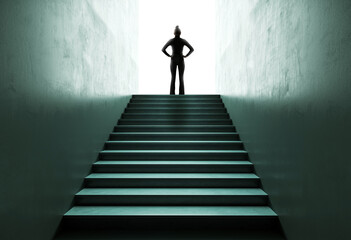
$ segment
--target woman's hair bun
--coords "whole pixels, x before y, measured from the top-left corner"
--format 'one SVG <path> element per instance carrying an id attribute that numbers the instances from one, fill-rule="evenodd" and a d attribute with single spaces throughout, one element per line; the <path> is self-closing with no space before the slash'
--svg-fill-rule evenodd
<path id="1" fill-rule="evenodd" d="M 181 33 L 181 31 L 178 25 L 177 25 L 174 31 L 175 36 L 176 35 L 180 35 Z"/>

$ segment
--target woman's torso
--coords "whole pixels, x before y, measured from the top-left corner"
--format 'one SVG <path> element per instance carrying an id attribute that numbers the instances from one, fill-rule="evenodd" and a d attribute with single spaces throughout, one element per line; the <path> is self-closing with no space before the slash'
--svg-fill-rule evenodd
<path id="1" fill-rule="evenodd" d="M 184 40 L 180 38 L 175 37 L 175 39 L 174 37 L 171 43 L 172 51 L 172 60 L 173 58 L 173 57 L 179 59 L 179 58 L 183 58 L 183 50 L 185 43 L 184 45 Z"/>

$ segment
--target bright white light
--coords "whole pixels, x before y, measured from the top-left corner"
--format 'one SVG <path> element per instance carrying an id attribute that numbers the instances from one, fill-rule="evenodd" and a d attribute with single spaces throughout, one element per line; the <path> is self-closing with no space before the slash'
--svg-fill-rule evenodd
<path id="1" fill-rule="evenodd" d="M 215 0 L 139 0 L 139 89 L 139 93 L 156 94 L 169 94 L 170 82 L 171 77 L 170 68 L 170 59 L 161 52 L 161 49 L 168 40 L 174 37 L 173 32 L 176 25 L 179 25 L 182 32 L 181 37 L 185 39 L 193 46 L 195 50 L 192 55 L 185 59 L 185 71 L 184 75 L 185 89 L 185 94 L 215 93 L 215 55 L 214 51 L 215 47 Z M 177 70 L 176 91 L 177 95 L 179 85 Z M 184 54 L 188 52 L 188 47 L 184 47 Z M 170 54 L 172 53 L 171 46 L 167 50 Z"/>

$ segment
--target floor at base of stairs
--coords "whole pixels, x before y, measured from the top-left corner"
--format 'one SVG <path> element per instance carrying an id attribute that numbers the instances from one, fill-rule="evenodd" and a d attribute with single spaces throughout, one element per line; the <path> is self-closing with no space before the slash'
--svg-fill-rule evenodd
<path id="1" fill-rule="evenodd" d="M 146 239 L 155 240 L 281 240 L 285 239 L 283 235 L 274 231 L 275 232 L 261 230 L 259 231 L 237 231 L 224 230 L 212 231 L 144 231 L 109 231 L 103 230 L 99 231 L 67 231 L 60 233 L 56 236 L 55 240 L 78 240 L 110 240 L 114 239 L 123 240 L 142 240 Z"/>

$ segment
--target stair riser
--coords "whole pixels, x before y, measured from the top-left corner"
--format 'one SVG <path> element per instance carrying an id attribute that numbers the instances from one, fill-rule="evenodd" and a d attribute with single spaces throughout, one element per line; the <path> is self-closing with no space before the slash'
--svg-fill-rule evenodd
<path id="1" fill-rule="evenodd" d="M 119 126 L 115 126 L 114 131 L 115 132 L 234 132 L 236 131 L 235 127 L 230 125 L 222 126 L 218 126 L 214 125 L 210 126 L 181 126 L 183 125 L 175 126 L 165 126 L 167 125 L 161 126 L 137 126 L 139 125 L 131 126 L 121 125 Z"/>
<path id="2" fill-rule="evenodd" d="M 122 114 L 122 119 L 153 119 L 158 120 L 162 119 L 169 120 L 177 119 L 186 120 L 199 119 L 203 120 L 212 119 L 218 119 L 222 120 L 225 119 L 229 119 L 229 115 L 227 114 L 192 114 L 188 113 L 190 114 Z"/>
<path id="3" fill-rule="evenodd" d="M 139 153 L 138 152 L 124 153 L 115 152 L 113 153 L 100 153 L 99 159 L 104 160 L 162 160 L 247 160 L 248 158 L 247 153 L 187 153 L 169 152 L 161 153 L 163 152 L 157 153 L 147 153 L 143 152 Z"/>
<path id="4" fill-rule="evenodd" d="M 158 165 L 154 166 L 144 165 L 94 165 L 93 170 L 94 173 L 249 173 L 253 172 L 253 168 L 251 165 L 233 166 L 227 165 L 223 166 L 223 165 L 218 166 L 214 165 L 182 165 L 178 166 L 166 165 Z"/>
<path id="5" fill-rule="evenodd" d="M 155 143 L 149 142 L 139 143 L 135 142 L 131 143 L 121 142 L 123 143 L 105 143 L 105 150 L 243 150 L 243 145 L 241 142 L 237 143 L 190 143 L 192 142 L 186 143 Z"/>
<path id="6" fill-rule="evenodd" d="M 202 187 L 206 188 L 215 187 L 234 187 L 251 188 L 255 188 L 259 187 L 259 179 L 212 179 L 214 178 L 208 179 L 172 179 L 174 178 L 166 179 L 165 178 L 159 179 L 108 179 L 104 178 L 102 179 L 96 178 L 92 179 L 86 178 L 85 181 L 85 187 L 92 188 L 106 188 L 113 187 L 117 188 L 122 187 L 180 187 L 184 188 L 191 187 Z"/>
<path id="7" fill-rule="evenodd" d="M 134 134 L 110 134 L 109 140 L 112 141 L 142 141 L 140 140 L 147 141 L 239 141 L 240 139 L 238 134 L 195 134 L 197 133 L 191 134 L 174 134 L 170 133 L 166 134 L 140 134 L 136 133 Z"/>
<path id="8" fill-rule="evenodd" d="M 158 102 L 160 103 L 128 103 L 127 108 L 224 108 L 224 104 L 222 103 L 214 103 L 210 104 L 202 103 L 164 103 Z"/>
<path id="9" fill-rule="evenodd" d="M 224 108 L 177 108 L 173 109 L 167 108 L 126 108 L 125 111 L 125 113 L 163 113 L 178 114 L 197 113 L 227 113 L 227 110 Z"/>
<path id="10" fill-rule="evenodd" d="M 76 195 L 75 200 L 76 205 L 86 206 L 91 205 L 101 205 L 105 206 L 112 205 L 137 206 L 141 206 L 145 205 L 154 206 L 176 205 L 183 206 L 216 206 L 254 206 L 252 205 L 262 206 L 267 205 L 267 196 L 225 196 L 221 195 L 217 196 L 202 195 L 185 196 L 178 195 L 174 196 L 164 195 L 146 195 L 142 196 L 130 195 L 117 195 L 113 196 L 109 195 Z"/>

